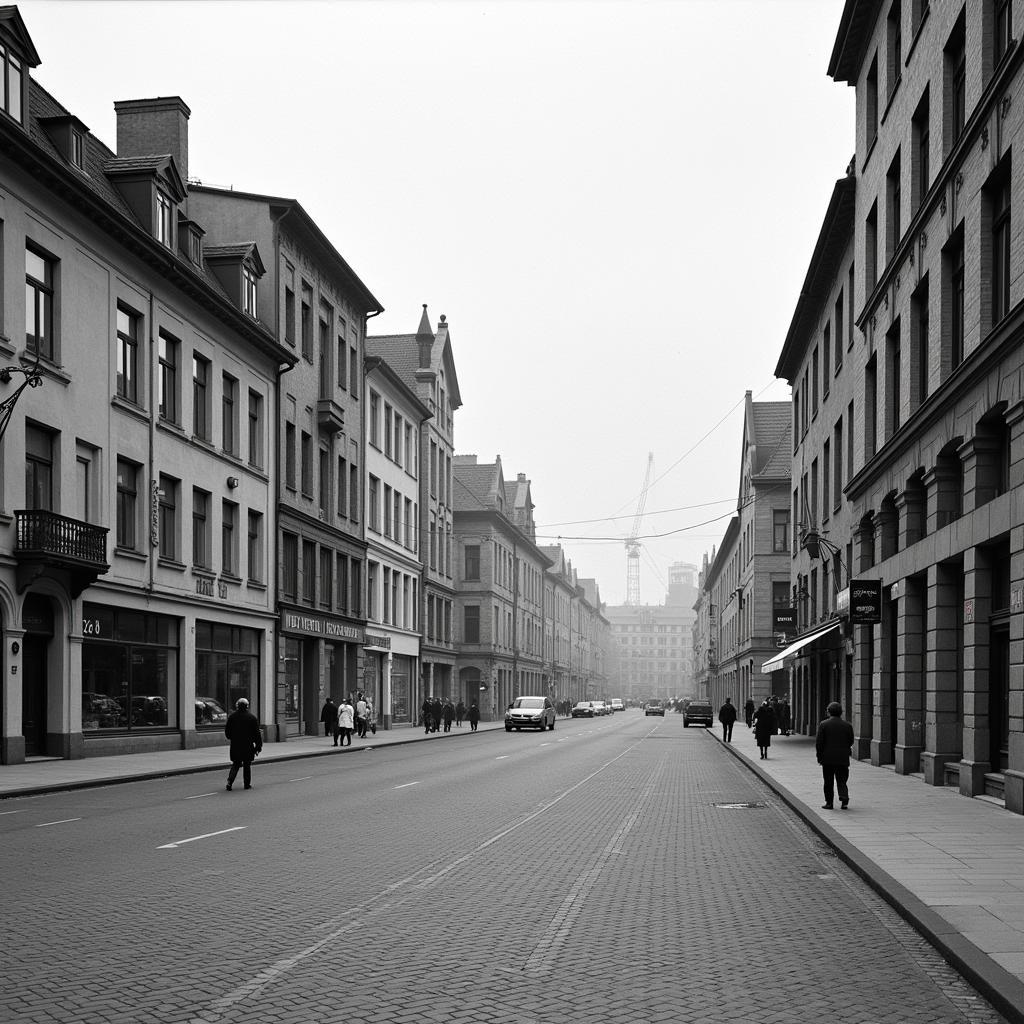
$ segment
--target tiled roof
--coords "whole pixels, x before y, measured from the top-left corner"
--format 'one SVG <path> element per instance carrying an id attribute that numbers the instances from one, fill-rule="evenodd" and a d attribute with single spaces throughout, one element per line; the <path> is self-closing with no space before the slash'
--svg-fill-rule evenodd
<path id="1" fill-rule="evenodd" d="M 496 464 L 468 465 L 456 463 L 453 467 L 453 483 L 452 506 L 454 510 L 466 512 L 488 510 L 494 510 L 493 492 L 496 475 Z"/>
<path id="2" fill-rule="evenodd" d="M 789 477 L 791 472 L 791 453 L 790 449 L 791 427 L 791 402 L 756 402 L 752 404 L 753 418 L 753 440 L 757 447 L 757 464 L 753 469 L 756 475 Z"/>
<path id="3" fill-rule="evenodd" d="M 410 389 L 416 390 L 415 372 L 419 367 L 418 347 L 415 335 L 388 335 L 384 336 L 366 336 L 366 353 L 383 358 Z"/>

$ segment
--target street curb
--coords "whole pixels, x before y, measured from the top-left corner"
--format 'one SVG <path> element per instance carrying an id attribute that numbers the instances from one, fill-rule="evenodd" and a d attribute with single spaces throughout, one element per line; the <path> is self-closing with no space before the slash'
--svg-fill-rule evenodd
<path id="1" fill-rule="evenodd" d="M 226 758 L 224 762 L 206 765 L 194 765 L 132 774 L 104 779 L 93 779 L 76 782 L 66 782 L 6 791 L 0 794 L 0 801 L 11 799 L 106 787 L 214 771 L 223 772 L 230 766 L 230 758 Z M 322 750 L 298 752 L 293 754 L 285 753 L 266 758 L 262 764 L 303 760 L 316 757 L 341 755 L 344 748 L 332 748 Z M 366 752 L 377 749 L 400 746 L 427 741 L 432 738 L 429 734 L 407 739 L 386 740 L 365 746 L 354 747 L 344 753 Z M 468 736 L 481 734 L 479 730 L 447 734 L 451 736 Z M 225 756 L 228 750 L 224 745 Z M 482 732 L 493 731 L 486 729 Z"/>
<path id="2" fill-rule="evenodd" d="M 707 730 L 716 741 L 755 774 L 818 835 L 833 848 L 839 857 L 904 919 L 911 925 L 975 988 L 1012 1024 L 1024 1024 L 1024 984 L 962 935 L 953 926 L 826 823 L 805 804 L 739 750 L 721 740 L 712 730 Z"/>

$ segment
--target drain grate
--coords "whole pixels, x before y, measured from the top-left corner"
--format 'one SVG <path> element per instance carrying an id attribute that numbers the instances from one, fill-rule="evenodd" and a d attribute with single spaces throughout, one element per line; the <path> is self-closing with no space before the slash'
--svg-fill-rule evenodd
<path id="1" fill-rule="evenodd" d="M 768 806 L 766 802 L 760 801 L 750 801 L 748 802 L 713 802 L 711 806 L 721 809 L 746 809 L 765 808 Z"/>

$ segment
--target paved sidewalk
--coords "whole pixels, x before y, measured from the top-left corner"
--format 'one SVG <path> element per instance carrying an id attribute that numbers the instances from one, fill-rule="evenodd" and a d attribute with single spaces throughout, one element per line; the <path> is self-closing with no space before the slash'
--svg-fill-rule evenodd
<path id="1" fill-rule="evenodd" d="M 50 758 L 34 758 L 23 764 L 0 766 L 0 799 L 135 781 L 145 779 L 210 771 L 226 772 L 230 764 L 226 745 L 219 745 L 194 749 L 65 760 Z M 315 756 L 345 756 L 370 749 L 420 741 L 431 742 L 447 741 L 472 734 L 468 724 L 458 727 L 453 724 L 451 732 L 426 734 L 421 727 L 401 727 L 368 735 L 365 739 L 353 737 L 352 746 L 334 747 L 330 738 L 322 736 L 293 737 L 284 742 L 266 743 L 257 761 L 262 764 Z M 503 722 L 480 722 L 478 732 L 503 729 Z"/>
<path id="2" fill-rule="evenodd" d="M 821 836 L 859 874 L 925 936 L 1010 1022 L 1024 1023 L 1024 816 L 1014 815 L 992 800 L 964 798 L 955 790 L 927 785 L 918 777 L 898 775 L 891 769 L 855 761 L 851 768 L 849 809 L 824 810 L 821 771 L 816 761 L 813 737 L 774 737 L 767 760 L 761 761 L 752 734 L 738 725 L 728 749 L 760 777 Z"/>

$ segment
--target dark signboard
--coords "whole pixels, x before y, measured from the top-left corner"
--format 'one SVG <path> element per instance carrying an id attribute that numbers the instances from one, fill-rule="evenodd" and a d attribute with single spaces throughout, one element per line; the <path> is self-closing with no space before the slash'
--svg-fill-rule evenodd
<path id="1" fill-rule="evenodd" d="M 849 599 L 850 621 L 854 624 L 872 624 L 881 622 L 882 596 L 882 585 L 880 580 L 852 580 L 849 587 Z"/>
<path id="2" fill-rule="evenodd" d="M 777 635 L 795 636 L 797 632 L 797 611 L 795 607 L 777 606 L 773 608 L 773 621 L 772 632 Z"/>

